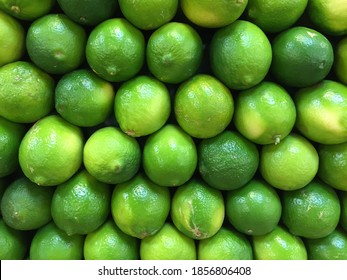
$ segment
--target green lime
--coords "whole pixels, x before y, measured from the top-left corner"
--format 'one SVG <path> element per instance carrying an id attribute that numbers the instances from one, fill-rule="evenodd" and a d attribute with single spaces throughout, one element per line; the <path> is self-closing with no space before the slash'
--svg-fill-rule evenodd
<path id="1" fill-rule="evenodd" d="M 19 19 L 31 21 L 38 18 L 43 16 L 49 13 L 55 4 L 55 0 L 0 0 L 0 9 L 13 16 Z"/>
<path id="2" fill-rule="evenodd" d="M 338 193 L 339 195 L 341 209 L 340 224 L 345 231 L 347 232 L 347 192 L 343 191 L 342 191 Z"/>
<path id="3" fill-rule="evenodd" d="M 338 43 L 336 47 L 335 54 L 335 64 L 334 69 L 337 76 L 340 81 L 346 85 L 347 85 L 347 37 L 343 37 Z"/>

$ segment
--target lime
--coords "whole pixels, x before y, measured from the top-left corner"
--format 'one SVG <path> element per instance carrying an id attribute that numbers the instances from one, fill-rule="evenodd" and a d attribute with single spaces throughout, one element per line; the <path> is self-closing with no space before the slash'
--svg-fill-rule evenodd
<path id="1" fill-rule="evenodd" d="M 334 69 L 337 76 L 340 81 L 346 85 L 347 85 L 347 37 L 343 37 L 338 43 L 336 47 L 335 54 L 335 67 Z"/>
<path id="2" fill-rule="evenodd" d="M 69 123 L 57 115 L 51 115 L 37 121 L 28 131 L 25 135 L 19 147 L 19 162 L 22 170 L 29 179 L 39 185 L 48 186 L 54 186 L 63 183 L 75 174 L 82 164 L 82 156 L 84 140 L 81 129 Z"/>
<path id="3" fill-rule="evenodd" d="M 276 191 L 267 183 L 260 179 L 253 179 L 243 187 L 235 190 L 228 191 L 226 198 L 226 215 L 230 223 L 239 231 L 248 235 L 261 235 L 269 233 L 276 227 L 280 220 L 282 211 L 282 207 L 280 199 Z"/>
<path id="4" fill-rule="evenodd" d="M 194 240 L 188 237 L 175 228 L 171 223 L 165 223 L 163 227 L 155 235 L 147 237 L 141 240 L 140 249 L 140 258 L 143 260 L 196 260 L 196 249 Z"/>
<path id="5" fill-rule="evenodd" d="M 250 88 L 258 84 L 264 79 L 268 72 L 271 64 L 272 56 L 271 44 L 263 31 L 253 23 L 242 20 L 238 20 L 233 23 L 216 31 L 212 38 L 210 48 L 210 61 L 212 70 L 215 76 L 223 82 L 231 89 L 242 90 Z"/>
<path id="6" fill-rule="evenodd" d="M 65 74 L 58 82 L 55 89 L 55 107 L 58 113 L 65 119 L 71 123 L 78 126 L 85 127 L 95 126 L 104 122 L 111 114 L 113 107 L 115 93 L 112 84 L 102 79 L 90 70 L 84 69 L 79 69 Z"/>
<path id="7" fill-rule="evenodd" d="M 236 96 L 235 103 L 235 110 L 233 119 L 235 126 L 240 133 L 248 139 L 255 143 L 264 145 L 265 144 L 278 143 L 291 132 L 294 126 L 296 118 L 296 110 L 295 105 L 291 97 L 283 87 L 273 82 L 264 81 L 250 89 L 242 91 Z"/>
<path id="8" fill-rule="evenodd" d="M 302 26 L 297 26 L 287 29 L 276 36 L 272 43 L 273 55 L 271 70 L 272 75 L 283 85 L 297 87 L 305 87 L 310 86 L 324 79 L 328 74 L 333 66 L 334 56 L 332 45 L 324 35 L 313 29 Z"/>
<path id="9" fill-rule="evenodd" d="M 139 28 L 145 30 L 153 30 L 158 28 L 164 24 L 172 20 L 176 13 L 178 8 L 179 0 L 149 0 L 145 1 L 139 0 L 118 0 L 119 5 L 123 15 L 134 25 Z"/>
<path id="10" fill-rule="evenodd" d="M 122 131 L 131 136 L 138 137 L 151 134 L 158 130 L 165 124 L 169 117 L 171 109 L 171 103 L 169 91 L 163 83 L 153 77 L 141 75 L 123 83 L 117 91 L 114 103 L 114 110 L 116 119 Z"/>
<path id="11" fill-rule="evenodd" d="M 153 32 L 148 40 L 146 52 L 147 64 L 150 71 L 156 78 L 163 82 L 175 84 L 180 83 L 194 75 L 197 71 L 202 61 L 203 53 L 203 45 L 202 40 L 196 30 L 188 24 L 177 22 L 171 22 L 165 24 Z"/>
<path id="12" fill-rule="evenodd" d="M 230 124 L 234 111 L 234 103 L 232 94 L 227 87 L 218 80 L 212 76 L 204 74 L 200 74 L 191 78 L 180 86 L 176 92 L 175 96 L 174 105 L 175 117 L 180 126 L 190 135 L 197 138 L 207 138 L 215 136 L 223 131 Z"/>
<path id="13" fill-rule="evenodd" d="M 105 127 L 95 131 L 88 139 L 85 144 L 83 152 L 83 163 L 88 172 L 98 180 L 105 183 L 112 184 L 122 183 L 132 178 L 137 172 L 139 170 L 141 158 L 141 151 L 138 142 L 133 138 L 122 132 L 119 128 L 111 127 Z"/>
<path id="14" fill-rule="evenodd" d="M 198 156 L 199 160 L 198 164 L 198 168 L 203 180 L 216 189 L 225 190 L 230 190 L 240 188 L 250 181 L 257 171 L 259 160 L 259 156 L 257 148 L 254 143 L 251 142 L 235 131 L 226 130 L 214 137 L 202 140 L 198 149 Z"/>
<path id="15" fill-rule="evenodd" d="M 182 185 L 192 177 L 196 168 L 197 162 L 197 153 L 195 144 L 192 138 L 176 125 L 171 124 L 167 124 L 158 131 L 150 135 L 146 141 L 143 150 L 143 167 L 146 174 L 153 182 L 161 186 L 166 186 L 170 187 Z"/>
<path id="16" fill-rule="evenodd" d="M 125 233 L 131 236 L 142 239 L 146 237 L 154 234 L 159 231 L 164 224 L 169 214 L 170 208 L 170 194 L 168 188 L 157 185 L 151 181 L 143 174 L 140 173 L 126 182 L 116 185 L 112 197 L 112 216 L 117 226 Z"/>
<path id="17" fill-rule="evenodd" d="M 174 224 L 179 230 L 189 237 L 195 239 L 205 239 L 210 237 L 217 233 L 222 226 L 224 220 L 225 210 L 223 196 L 221 192 L 209 186 L 202 181 L 193 179 L 177 188 L 172 199 L 171 212 L 171 217 Z"/>
<path id="18" fill-rule="evenodd" d="M 271 144 L 262 146 L 260 156 L 260 172 L 262 176 L 269 184 L 278 189 L 285 190 L 293 190 L 302 188 L 310 182 L 315 176 L 317 174 L 319 162 L 318 153 L 312 144 L 305 138 L 298 134 L 291 133 L 278 144 Z"/>
<path id="19" fill-rule="evenodd" d="M 71 20 L 64 14 L 48 14 L 39 18 L 32 23 L 27 31 L 26 44 L 27 51 L 31 60 L 38 66 L 48 73 L 55 74 L 63 74 L 73 70 L 80 66 L 83 61 L 85 56 L 86 34 L 85 30 L 80 26 Z"/>
<path id="20" fill-rule="evenodd" d="M 88 234 L 85 239 L 84 246 L 84 260 L 135 260 L 139 258 L 139 243 L 137 239 L 126 234 L 121 231 L 116 225 L 112 219 L 108 219 L 107 221 L 96 230 Z"/>
<path id="21" fill-rule="evenodd" d="M 16 61 L 3 66 L 0 69 L 0 115 L 14 122 L 21 123 L 32 123 L 49 114 L 54 106 L 54 81 L 52 77 L 38 68 L 32 63 L 24 61 Z"/>
<path id="22" fill-rule="evenodd" d="M 19 19 L 23 20 L 27 20 L 31 21 L 45 15 L 49 13 L 55 4 L 55 0 L 0 0 L 0 9 L 13 16 Z"/>
<path id="23" fill-rule="evenodd" d="M 242 234 L 235 230 L 232 230 L 225 227 L 222 227 L 216 234 L 211 237 L 205 239 L 199 240 L 198 247 L 198 259 L 201 260 L 253 260 L 253 252 L 252 247 L 248 239 Z"/>
<path id="24" fill-rule="evenodd" d="M 347 86 L 338 82 L 330 80 L 326 80 L 309 87 L 300 89 L 294 96 L 297 112 L 296 128 L 305 136 L 309 139 L 316 142 L 324 144 L 339 144 L 347 141 L 347 116 L 346 112 L 347 108 Z"/>
<path id="25" fill-rule="evenodd" d="M 1 212 L 5 223 L 13 229 L 22 230 L 30 230 L 37 229 L 48 223 L 52 219 L 51 212 L 51 202 L 55 188 L 44 188 L 35 184 L 25 177 L 20 177 L 12 182 L 6 189 L 1 200 Z"/>
<path id="26" fill-rule="evenodd" d="M 340 204 L 341 208 L 341 212 L 340 223 L 343 229 L 347 232 L 347 192 L 343 192 L 345 191 L 339 193 Z"/>
<path id="27" fill-rule="evenodd" d="M 89 35 L 86 47 L 86 58 L 89 65 L 94 71 L 98 75 L 105 80 L 113 82 L 119 82 L 127 80 L 136 75 L 141 69 L 144 63 L 145 55 L 145 42 L 144 35 L 124 18 L 112 18 L 101 23 L 94 28 Z"/>

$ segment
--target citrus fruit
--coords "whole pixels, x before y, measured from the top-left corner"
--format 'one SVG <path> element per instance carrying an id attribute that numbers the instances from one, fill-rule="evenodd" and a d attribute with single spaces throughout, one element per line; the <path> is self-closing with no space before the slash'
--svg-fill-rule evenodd
<path id="1" fill-rule="evenodd" d="M 339 192 L 339 197 L 340 201 L 341 211 L 340 223 L 343 229 L 347 232 L 347 192 Z"/>
<path id="2" fill-rule="evenodd" d="M 274 33 L 282 31 L 290 27 L 297 22 L 304 12 L 307 6 L 308 0 L 279 0 L 275 1 L 271 0 L 249 0 L 246 8 L 246 12 L 247 18 L 261 28 L 265 32 Z"/>
<path id="3" fill-rule="evenodd" d="M 55 222 L 51 222 L 37 230 L 31 242 L 30 249 L 30 254 L 29 258 L 32 260 L 81 260 L 83 257 L 83 246 L 85 237 L 82 235 L 75 235 L 69 236 L 63 231 L 58 228 L 54 223 Z"/>
<path id="4" fill-rule="evenodd" d="M 177 229 L 170 223 L 165 223 L 163 227 L 155 235 L 147 237 L 141 240 L 140 247 L 140 258 L 143 260 L 196 260 L 196 250 L 195 243 L 193 239 L 188 237 L 182 233 Z"/>
<path id="5" fill-rule="evenodd" d="M 1 134 L 0 141 L 0 178 L 4 177 L 11 174 L 15 172 L 19 166 L 18 154 L 20 143 L 26 131 L 24 125 L 17 123 L 11 122 L 4 118 L 0 117 L 0 136 Z"/>
<path id="6" fill-rule="evenodd" d="M 55 89 L 55 107 L 58 113 L 66 120 L 75 125 L 82 127 L 87 127 L 99 125 L 107 119 L 112 112 L 115 94 L 112 84 L 102 79 L 89 69 L 79 69 L 65 74 L 58 82 Z"/>
<path id="7" fill-rule="evenodd" d="M 60 7 L 66 15 L 74 21 L 82 25 L 93 26 L 98 24 L 112 17 L 117 9 L 117 1 L 111 0 L 100 0 L 96 2 L 92 0 L 57 0 Z"/>
<path id="8" fill-rule="evenodd" d="M 145 42 L 144 35 L 124 18 L 113 18 L 102 22 L 91 31 L 88 38 L 86 48 L 86 58 L 89 65 L 97 75 L 108 81 L 115 82 L 119 82 L 127 80 L 136 75 L 141 69 L 144 63 L 145 55 Z"/>
<path id="9" fill-rule="evenodd" d="M 151 134 L 158 130 L 165 124 L 169 117 L 171 109 L 171 103 L 169 91 L 163 83 L 153 77 L 141 75 L 123 83 L 117 91 L 114 103 L 114 110 L 116 119 L 122 131 L 131 136 L 138 137 Z"/>
<path id="10" fill-rule="evenodd" d="M 151 181 L 143 174 L 140 173 L 126 182 L 116 185 L 112 195 L 111 209 L 113 218 L 117 226 L 125 233 L 131 236 L 141 239 L 154 234 L 159 231 L 164 224 L 169 214 L 170 208 L 170 194 L 168 188 L 157 185 Z"/>
<path id="11" fill-rule="evenodd" d="M 309 183 L 315 176 L 317 174 L 319 162 L 318 154 L 314 146 L 305 138 L 298 134 L 291 133 L 278 144 L 271 144 L 262 146 L 260 154 L 260 172 L 262 176 L 269 184 L 278 189 L 289 191 L 290 190 L 300 189 Z"/>
<path id="12" fill-rule="evenodd" d="M 83 152 L 83 159 L 84 165 L 88 172 L 98 180 L 105 183 L 111 184 L 115 184 L 127 181 L 135 175 L 140 167 L 141 155 L 141 151 L 138 142 L 133 138 L 125 134 L 118 128 L 109 126 L 111 127 L 106 127 L 96 130 L 88 139 L 85 144 Z"/>
<path id="13" fill-rule="evenodd" d="M 230 24 L 239 18 L 242 14 L 247 6 L 248 0 L 217 1 L 209 0 L 181 0 L 181 8 L 184 14 L 190 21 L 199 26 L 210 28 L 219 28 Z"/>
<path id="14" fill-rule="evenodd" d="M 339 144 L 347 141 L 347 86 L 335 81 L 329 80 L 325 80 L 312 86 L 300 89 L 294 96 L 294 101 L 296 105 L 297 112 L 296 127 L 304 136 L 313 141 L 324 144 Z"/>
<path id="15" fill-rule="evenodd" d="M 137 260 L 139 257 L 139 243 L 137 239 L 126 234 L 121 231 L 116 225 L 112 219 L 108 219 L 106 222 L 97 229 L 86 236 L 84 244 L 84 260 Z"/>
<path id="16" fill-rule="evenodd" d="M 0 218 L 0 244 L 1 248 L 0 255 L 0 260 L 20 260 L 24 258 L 26 253 L 28 249 L 28 243 L 27 236 L 25 231 L 16 230 L 10 227 Z"/>
<path id="17" fill-rule="evenodd" d="M 207 138 L 215 136 L 223 131 L 230 124 L 234 111 L 234 103 L 232 94 L 227 87 L 211 75 L 199 74 L 191 78 L 180 86 L 176 92 L 174 102 L 174 110 L 176 119 L 180 126 L 190 135 L 197 138 Z"/>
<path id="18" fill-rule="evenodd" d="M 339 222 L 340 216 L 340 204 L 339 199 L 335 191 L 329 186 L 316 180 L 311 182 L 303 188 L 296 190 L 282 193 L 282 204 L 283 210 L 282 217 L 282 221 L 287 227 L 292 234 L 307 238 L 321 238 L 327 236 L 335 229 Z"/>
<path id="19" fill-rule="evenodd" d="M 230 89 L 242 90 L 250 88 L 256 85 L 262 81 L 268 73 L 272 59 L 272 55 L 271 44 L 263 31 L 253 23 L 242 20 L 238 20 L 233 23 L 216 31 L 212 38 L 210 48 L 210 60 L 212 71 L 216 77 L 226 84 Z"/>
<path id="20" fill-rule="evenodd" d="M 193 176 L 197 163 L 197 153 L 195 144 L 192 138 L 176 125 L 171 124 L 167 124 L 160 129 L 160 130 L 149 136 L 144 145 L 143 152 L 143 167 L 146 174 L 153 182 L 161 186 L 173 187 L 181 185 L 188 181 Z"/>
<path id="21" fill-rule="evenodd" d="M 45 15 L 49 13 L 55 4 L 55 0 L 0 0 L 0 9 L 1 9 L 12 16 L 22 20 L 26 20 L 31 21 L 35 19 Z"/>
<path id="22" fill-rule="evenodd" d="M 232 230 L 225 227 L 221 227 L 217 233 L 211 237 L 205 239 L 199 240 L 198 246 L 197 250 L 198 260 L 253 260 L 253 251 L 250 243 L 248 239 L 242 234 L 235 230 Z"/>
<path id="23" fill-rule="evenodd" d="M 178 8 L 179 0 L 152 0 L 148 1 L 136 0 L 118 0 L 119 6 L 122 12 L 126 19 L 138 28 L 145 30 L 153 30 L 158 28 L 164 24 L 172 20 L 176 13 Z"/>
<path id="24" fill-rule="evenodd" d="M 1 177 L 0 180 L 0 207 L 1 205 L 1 200 L 4 192 L 9 184 L 9 181 L 7 177 Z M 1 206 L 0 209 L 0 216 L 2 216 L 1 211 Z"/>
<path id="25" fill-rule="evenodd" d="M 296 118 L 296 110 L 295 105 L 291 97 L 283 87 L 273 82 L 264 81 L 250 89 L 242 91 L 236 95 L 235 102 L 235 110 L 233 118 L 235 126 L 240 133 L 248 139 L 255 143 L 265 145 L 265 144 L 278 143 L 291 132 L 294 126 Z"/>
<path id="26" fill-rule="evenodd" d="M 261 235 L 269 233 L 276 227 L 280 220 L 282 211 L 282 207 L 280 199 L 276 191 L 268 184 L 261 179 L 253 179 L 241 188 L 227 192 L 225 204 L 226 206 L 226 215 L 230 223 L 239 231 L 248 235 Z"/>
<path id="27" fill-rule="evenodd" d="M 54 81 L 52 77 L 38 68 L 32 63 L 24 61 L 16 61 L 3 66 L 0 69 L 0 115 L 14 122 L 21 123 L 30 123 L 34 122 L 50 113 L 54 106 Z"/>
<path id="28" fill-rule="evenodd" d="M 313 260 L 347 260 L 347 233 L 341 229 L 337 228 L 331 233 L 328 236 L 316 239 L 305 239 L 305 245 L 307 249 L 308 259 Z"/>
<path id="29" fill-rule="evenodd" d="M 19 160 L 20 166 L 26 177 L 38 185 L 49 186 L 54 186 L 63 183 L 75 174 L 80 167 L 82 162 L 82 156 L 84 140 L 81 129 L 69 123 L 57 115 L 49 115 L 36 122 L 26 133 L 21 142 L 19 149 Z"/>
<path id="30" fill-rule="evenodd" d="M 340 143 L 342 144 L 328 145 L 322 145 L 322 144 L 318 146 L 319 161 L 318 177 L 323 181 L 332 187 L 339 190 L 347 191 L 347 143 Z"/>
<path id="31" fill-rule="evenodd" d="M 36 65 L 45 71 L 52 74 L 64 74 L 79 67 L 84 60 L 86 40 L 87 39 L 85 30 L 80 26 L 71 20 L 64 14 L 48 14 L 35 20 L 28 28 L 26 40 L 26 48 L 30 58 Z"/>
<path id="32" fill-rule="evenodd" d="M 283 85 L 295 87 L 305 87 L 310 86 L 324 79 L 328 74 L 333 66 L 334 56 L 332 45 L 324 35 L 313 29 L 302 26 L 296 26 L 283 31 L 275 37 L 272 43 L 273 56 L 271 68 L 270 70 L 273 76 Z"/>
<path id="33" fill-rule="evenodd" d="M 51 203 L 54 191 L 54 188 L 44 188 L 35 184 L 25 177 L 16 178 L 6 189 L 1 200 L 1 211 L 3 219 L 7 225 L 14 229 L 21 230 L 30 230 L 37 229 L 46 224 L 52 219 L 51 212 Z"/>
<path id="34" fill-rule="evenodd" d="M 224 219 L 225 211 L 223 195 L 220 191 L 209 186 L 202 181 L 196 179 L 192 179 L 176 189 L 172 199 L 171 212 L 171 217 L 174 224 L 179 230 L 189 237 L 195 239 L 205 239 L 210 237 L 217 233 L 222 226 Z"/>
<path id="35" fill-rule="evenodd" d="M 345 37 L 339 41 L 336 47 L 335 54 L 335 67 L 334 69 L 339 81 L 347 85 L 347 37 Z"/>
<path id="36" fill-rule="evenodd" d="M 315 24 L 318 29 L 327 34 L 332 35 L 343 35 L 347 34 L 347 20 L 346 16 L 347 10 L 347 5 L 346 1 L 342 0 L 332 0 L 328 1 L 320 0 L 310 0 L 307 7 L 308 16 L 311 21 Z"/>
<path id="37" fill-rule="evenodd" d="M 257 170 L 259 161 L 259 156 L 257 148 L 254 143 L 251 142 L 235 131 L 226 130 L 214 137 L 202 140 L 198 149 L 198 168 L 203 180 L 211 186 L 220 190 L 230 190 L 239 188 L 246 184 L 255 174 Z"/>
<path id="38" fill-rule="evenodd" d="M 0 60 L 0 67 L 8 63 L 16 61 L 20 59 L 24 53 L 25 45 L 25 33 L 24 29 L 20 23 L 15 19 L 0 10 L 0 53 L 1 53 Z M 0 9 L 1 7 L 1 0 L 0 2 Z"/>
<path id="39" fill-rule="evenodd" d="M 203 44 L 200 36 L 194 28 L 187 24 L 178 22 L 171 22 L 165 24 L 154 31 L 149 38 L 147 43 L 146 54 L 147 64 L 150 71 L 156 78 L 163 82 L 175 84 L 180 83 L 192 76 L 196 73 L 202 61 L 203 51 Z"/>
<path id="40" fill-rule="evenodd" d="M 307 252 L 304 244 L 301 238 L 290 233 L 285 228 L 281 226 L 277 226 L 274 230 L 266 234 L 258 236 L 253 236 L 252 241 L 254 257 L 257 260 L 307 260 Z"/>
<path id="41" fill-rule="evenodd" d="M 76 234 L 82 235 L 87 234 L 95 230 L 104 223 L 107 218 L 110 211 L 111 194 L 111 190 L 108 185 L 97 180 L 85 170 L 81 170 L 71 178 L 65 182 L 57 186 L 52 199 L 51 211 L 53 220 L 56 225 L 70 236 Z"/>

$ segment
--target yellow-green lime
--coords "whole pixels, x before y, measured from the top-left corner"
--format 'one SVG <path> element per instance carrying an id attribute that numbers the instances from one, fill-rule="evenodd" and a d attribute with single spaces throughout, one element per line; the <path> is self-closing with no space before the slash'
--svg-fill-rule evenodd
<path id="1" fill-rule="evenodd" d="M 316 175 L 318 170 L 319 160 L 318 154 L 314 146 L 305 138 L 299 134 L 291 133 L 278 144 L 271 144 L 262 146 L 260 154 L 260 172 L 262 176 L 269 184 L 278 189 L 289 191 L 299 189 L 307 185 Z"/>
<path id="2" fill-rule="evenodd" d="M 18 156 L 19 148 L 22 139 L 26 131 L 25 126 L 21 124 L 12 122 L 0 116 L 0 136 L 1 134 L 0 141 L 0 178 L 7 176 L 15 172 L 19 166 Z"/>
<path id="3" fill-rule="evenodd" d="M 98 24 L 110 18 L 114 15 L 117 10 L 118 5 L 117 4 L 118 1 L 112 0 L 99 0 L 96 2 L 92 0 L 57 0 L 60 7 L 66 15 L 74 21 L 82 25 L 93 26 Z"/>
<path id="4" fill-rule="evenodd" d="M 346 18 L 347 10 L 347 5 L 346 1 L 342 0 L 332 0 L 328 1 L 322 0 L 310 0 L 307 7 L 307 11 L 309 19 L 314 23 L 319 30 L 326 34 L 338 36 L 347 34 L 347 16 Z"/>
<path id="5" fill-rule="evenodd" d="M 303 14 L 307 6 L 308 0 L 275 0 L 277 1 L 269 0 L 249 0 L 246 8 L 246 12 L 247 18 L 261 28 L 265 32 L 274 33 L 282 31 L 294 25 Z"/>
<path id="6" fill-rule="evenodd" d="M 180 0 L 181 8 L 185 16 L 193 23 L 199 26 L 207 28 L 219 28 L 230 24 L 239 18 L 242 14 L 247 6 L 248 0 L 237 0 L 225 1 L 203 0 Z"/>
<path id="7" fill-rule="evenodd" d="M 94 28 L 90 33 L 87 41 L 86 50 L 86 58 L 89 65 L 97 75 L 106 80 L 113 82 L 119 82 L 128 80 L 137 74 L 141 69 L 144 63 L 145 57 L 145 42 L 144 35 L 124 18 L 112 18 L 101 23 Z"/>
<path id="8" fill-rule="evenodd" d="M 193 175 L 197 165 L 197 152 L 195 144 L 192 138 L 179 127 L 177 125 L 167 124 L 158 131 L 148 137 L 143 148 L 143 167 L 146 174 L 153 182 L 161 186 L 173 187 L 181 185 L 188 181 Z"/>
<path id="9" fill-rule="evenodd" d="M 0 10 L 0 54 L 1 52 L 0 61 L 0 67 L 8 63 L 16 61 L 20 59 L 24 53 L 25 47 L 25 32 L 23 27 L 17 20 L 13 18 L 9 15 Z M 1 7 L 1 0 L 0 2 L 0 9 Z"/>
<path id="10" fill-rule="evenodd" d="M 110 211 L 111 197 L 111 189 L 108 185 L 97 180 L 85 170 L 81 170 L 71 178 L 65 182 L 57 186 L 52 199 L 51 210 L 53 220 L 56 225 L 70 236 L 76 234 L 83 235 L 92 232 L 104 223 L 108 216 Z"/>
<path id="11" fill-rule="evenodd" d="M 334 55 L 333 48 L 329 40 L 322 34 L 314 29 L 303 26 L 296 26 L 285 30 L 276 36 L 272 42 L 273 57 L 270 72 L 282 85 L 296 87 L 305 87 L 310 86 L 324 79 L 329 73 L 332 67 L 334 59 Z"/>
<path id="12" fill-rule="evenodd" d="M 137 140 L 125 134 L 118 128 L 109 126 L 96 130 L 86 141 L 83 152 L 83 163 L 88 172 L 98 180 L 105 183 L 112 184 L 122 183 L 132 178 L 136 174 L 139 169 L 141 160 L 141 151 Z"/>
<path id="13" fill-rule="evenodd" d="M 307 252 L 304 244 L 301 238 L 290 233 L 288 230 L 281 226 L 277 226 L 274 230 L 266 234 L 259 236 L 252 236 L 252 244 L 254 256 L 255 260 L 307 260 Z"/>
<path id="14" fill-rule="evenodd" d="M 65 74 L 58 82 L 55 89 L 55 107 L 58 113 L 66 120 L 75 125 L 82 127 L 89 127 L 98 125 L 104 122 L 110 115 L 113 109 L 114 98 L 115 94 L 112 84 L 102 79 L 89 69 L 79 69 Z"/>
<path id="15" fill-rule="evenodd" d="M 340 204 L 339 199 L 335 191 L 329 186 L 319 181 L 315 180 L 308 184 L 303 188 L 292 191 L 283 192 L 282 197 L 282 205 L 283 209 L 282 214 L 282 221 L 292 234 L 303 237 L 312 239 L 324 237 L 328 235 L 335 229 L 339 222 L 340 216 Z"/>
<path id="16" fill-rule="evenodd" d="M 324 144 L 337 144 L 347 142 L 347 86 L 336 81 L 330 80 L 326 80 L 309 87 L 303 88 L 297 91 L 294 97 L 294 101 L 296 105 L 297 112 L 296 127 L 302 134 L 312 141 Z"/>
<path id="17" fill-rule="evenodd" d="M 155 235 L 147 237 L 141 240 L 140 247 L 140 258 L 143 260 L 195 260 L 197 256 L 196 252 L 196 248 L 195 244 L 194 239 L 188 237 L 182 233 L 172 224 L 167 222 Z"/>
<path id="18" fill-rule="evenodd" d="M 149 37 L 146 50 L 146 57 L 148 68 L 153 75 L 162 82 L 175 84 L 180 83 L 194 75 L 197 71 L 202 61 L 203 53 L 203 42 L 198 32 L 191 26 L 187 24 L 179 22 L 169 22 L 155 30 Z"/>
<path id="19" fill-rule="evenodd" d="M 118 0 L 119 6 L 125 18 L 134 25 L 138 28 L 145 30 L 153 30 L 158 28 L 164 24 L 172 20 L 176 14 L 178 8 L 179 2 L 178 0 L 151 0 L 147 1 L 137 0 Z"/>
<path id="20" fill-rule="evenodd" d="M 37 230 L 31 242 L 29 259 L 32 260 L 83 260 L 83 248 L 85 236 L 81 235 L 75 235 L 69 236 L 62 230 L 57 227 L 53 221 Z"/>
<path id="21" fill-rule="evenodd" d="M 54 81 L 52 77 L 34 65 L 33 63 L 25 61 L 16 61 L 3 66 L 0 69 L 0 115 L 14 122 L 21 123 L 32 123 L 49 114 L 54 106 Z"/>
<path id="22" fill-rule="evenodd" d="M 340 228 L 336 228 L 333 232 L 328 235 L 328 236 L 316 239 L 306 239 L 304 240 L 308 255 L 308 259 L 313 260 L 347 260 L 347 234 L 344 230 Z"/>
<path id="23" fill-rule="evenodd" d="M 6 189 L 1 200 L 1 211 L 3 219 L 7 225 L 14 229 L 21 230 L 30 230 L 37 229 L 48 223 L 52 219 L 51 212 L 51 202 L 55 188 L 49 187 L 51 188 L 39 186 L 32 182 L 27 177 L 21 177 L 14 180 Z"/>
<path id="24" fill-rule="evenodd" d="M 171 110 L 171 103 L 169 91 L 165 84 L 154 78 L 149 76 L 141 75 L 123 83 L 117 91 L 114 103 L 114 110 L 116 119 L 122 131 L 131 136 L 136 137 L 145 136 L 153 133 L 161 128 L 169 118 Z"/>
<path id="25" fill-rule="evenodd" d="M 215 76 L 223 82 L 231 89 L 242 90 L 250 88 L 256 85 L 262 81 L 269 71 L 272 59 L 272 51 L 270 42 L 264 32 L 257 26 L 249 21 L 241 20 L 237 20 L 231 24 L 216 31 L 212 38 L 210 48 L 210 61 L 212 70 Z"/>
<path id="26" fill-rule="evenodd" d="M 200 260 L 253 260 L 253 252 L 252 247 L 248 239 L 242 234 L 235 230 L 230 229 L 223 226 L 216 234 L 209 238 L 201 240 L 199 240 L 197 251 L 199 261 Z"/>
<path id="27" fill-rule="evenodd" d="M 139 259 L 139 240 L 126 234 L 119 229 L 112 219 L 108 219 L 106 222 L 97 229 L 86 236 L 84 244 L 84 260 L 135 260 Z"/>
<path id="28" fill-rule="evenodd" d="M 200 74 L 191 78 L 180 86 L 176 92 L 174 102 L 174 111 L 176 119 L 179 124 L 187 133 L 196 138 L 207 138 L 215 136 L 223 131 L 230 124 L 234 111 L 234 104 L 233 97 L 229 89 L 217 79 L 210 75 Z"/>
<path id="29" fill-rule="evenodd" d="M 39 185 L 46 186 L 54 186 L 63 183 L 74 175 L 80 167 L 82 163 L 82 156 L 84 140 L 81 129 L 69 123 L 57 115 L 50 115 L 36 122 L 27 132 L 22 140 L 19 149 L 19 160 L 20 166 L 24 174 L 32 181 Z"/>
<path id="30" fill-rule="evenodd" d="M 199 160 L 198 165 L 199 172 L 203 180 L 211 186 L 220 190 L 230 190 L 239 188 L 243 186 L 253 178 L 257 170 L 259 161 L 259 154 L 256 145 L 248 140 L 236 131 L 226 130 L 214 137 L 202 140 L 199 145 L 198 150 L 198 156 Z"/>
<path id="31" fill-rule="evenodd" d="M 235 110 L 233 118 L 235 126 L 240 133 L 248 139 L 255 143 L 265 145 L 265 144 L 278 143 L 291 132 L 294 126 L 296 118 L 296 110 L 294 102 L 288 92 L 280 85 L 272 82 L 264 81 L 250 89 L 240 92 L 235 99 Z"/>
<path id="32" fill-rule="evenodd" d="M 239 231 L 248 235 L 262 235 L 271 232 L 278 224 L 280 220 L 282 212 L 282 207 L 280 199 L 274 188 L 261 179 L 254 178 L 243 187 L 235 190 L 228 191 L 225 201 L 226 209 L 226 215 L 230 223 Z"/>
<path id="33" fill-rule="evenodd" d="M 165 222 L 169 214 L 171 201 L 169 189 L 158 185 L 149 180 L 143 173 L 140 173 L 126 182 L 116 185 L 113 192 L 111 206 L 112 216 L 117 226 L 126 234 L 141 239 L 153 235 L 161 229 Z"/>
<path id="34" fill-rule="evenodd" d="M 323 181 L 332 187 L 339 190 L 347 191 L 347 142 L 339 144 L 331 145 L 324 145 L 322 144 L 317 147 L 320 163 L 319 161 L 318 177 Z"/>
<path id="35" fill-rule="evenodd" d="M 335 52 L 335 64 L 334 69 L 339 81 L 347 85 L 347 37 L 343 37 L 337 44 Z"/>
<path id="36" fill-rule="evenodd" d="M 0 0 L 0 9 L 1 9 L 12 16 L 22 20 L 32 21 L 33 20 L 43 16 L 49 13 L 53 7 L 56 1 L 54 0 Z"/>
<path id="37" fill-rule="evenodd" d="M 174 224 L 179 230 L 189 237 L 198 240 L 209 238 L 218 232 L 222 226 L 225 214 L 224 200 L 221 191 L 220 191 L 209 186 L 204 182 L 196 179 L 192 179 L 176 189 L 172 199 L 171 212 L 171 217 Z"/>
<path id="38" fill-rule="evenodd" d="M 0 255 L 0 260 L 22 260 L 25 256 L 29 247 L 29 243 L 27 239 L 27 235 L 25 231 L 16 230 L 10 227 L 0 218 L 0 248 L 1 246 Z"/>

